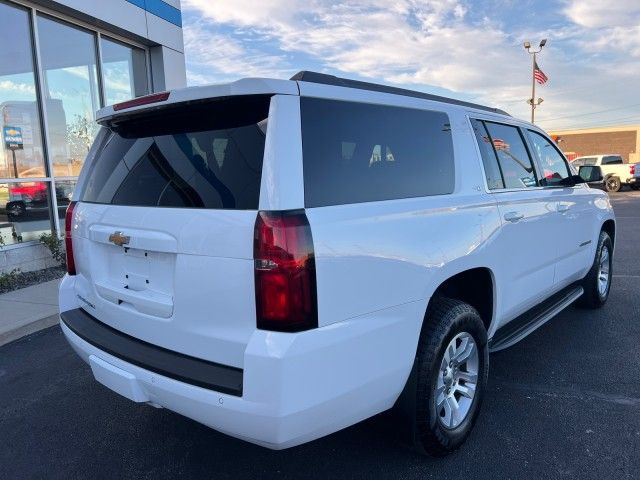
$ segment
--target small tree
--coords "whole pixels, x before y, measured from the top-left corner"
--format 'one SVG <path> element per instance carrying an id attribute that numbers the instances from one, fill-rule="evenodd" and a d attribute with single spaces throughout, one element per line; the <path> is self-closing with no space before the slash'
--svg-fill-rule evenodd
<path id="1" fill-rule="evenodd" d="M 95 135 L 95 131 L 97 127 L 96 123 L 90 117 L 83 115 L 75 114 L 72 121 L 67 125 L 66 134 L 66 142 L 68 147 L 69 165 L 75 165 L 80 166 L 90 149 Z"/>

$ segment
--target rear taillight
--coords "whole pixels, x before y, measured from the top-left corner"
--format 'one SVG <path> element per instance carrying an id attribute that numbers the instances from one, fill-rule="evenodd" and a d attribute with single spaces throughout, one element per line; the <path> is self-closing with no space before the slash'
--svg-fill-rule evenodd
<path id="1" fill-rule="evenodd" d="M 69 275 L 75 275 L 76 273 L 74 257 L 73 252 L 73 240 L 72 233 L 73 215 L 76 202 L 72 201 L 68 205 L 65 216 L 65 239 L 66 257 L 67 271 Z"/>
<path id="2" fill-rule="evenodd" d="M 259 329 L 294 332 L 315 328 L 318 324 L 315 263 L 311 229 L 303 210 L 274 212 L 259 212 L 255 225 L 254 242 L 254 251 L 257 323 Z"/>
<path id="3" fill-rule="evenodd" d="M 630 175 L 633 176 L 635 175 L 636 165 L 634 164 L 632 165 L 630 165 Z"/>

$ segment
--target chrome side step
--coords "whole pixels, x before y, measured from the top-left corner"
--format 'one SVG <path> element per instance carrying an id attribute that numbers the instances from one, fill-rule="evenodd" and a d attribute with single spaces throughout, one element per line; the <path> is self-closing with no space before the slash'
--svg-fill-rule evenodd
<path id="1" fill-rule="evenodd" d="M 502 350 L 512 346 L 546 323 L 580 297 L 584 292 L 583 287 L 574 285 L 566 288 L 555 294 L 545 301 L 497 330 L 489 344 L 489 351 L 494 352 Z"/>

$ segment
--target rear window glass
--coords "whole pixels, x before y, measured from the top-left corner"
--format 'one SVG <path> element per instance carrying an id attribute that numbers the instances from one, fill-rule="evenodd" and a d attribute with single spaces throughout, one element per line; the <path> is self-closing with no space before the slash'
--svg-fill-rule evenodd
<path id="1" fill-rule="evenodd" d="M 109 127 L 110 136 L 99 151 L 90 168 L 81 201 L 115 205 L 226 209 L 258 209 L 258 203 L 270 96 L 246 96 L 228 98 L 184 107 L 167 107 L 154 113 L 118 121 Z"/>
<path id="2" fill-rule="evenodd" d="M 445 194 L 453 192 L 455 182 L 453 148 L 448 116 L 441 112 L 311 98 L 302 98 L 301 102 L 305 203 L 306 207 L 313 207 Z"/>
<path id="3" fill-rule="evenodd" d="M 602 160 L 602 164 L 604 165 L 611 164 L 624 164 L 623 159 L 621 156 L 617 155 L 612 155 L 608 156 L 604 156 Z"/>
<path id="4" fill-rule="evenodd" d="M 573 165 L 578 166 L 591 166 L 596 165 L 597 161 L 597 157 L 583 157 L 581 158 L 575 159 L 572 163 Z"/>

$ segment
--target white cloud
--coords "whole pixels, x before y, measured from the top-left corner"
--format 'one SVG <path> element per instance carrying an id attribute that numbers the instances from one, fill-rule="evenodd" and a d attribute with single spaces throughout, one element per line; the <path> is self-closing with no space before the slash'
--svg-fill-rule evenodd
<path id="1" fill-rule="evenodd" d="M 16 82 L 9 80 L 0 80 L 0 91 L 10 92 L 9 91 L 18 93 L 24 95 L 28 96 L 31 101 L 35 98 L 35 87 L 32 83 L 28 83 Z"/>
<path id="2" fill-rule="evenodd" d="M 617 0 L 613 2 L 606 2 L 602 0 L 569 0 L 564 11 L 565 15 L 574 23 L 584 28 L 582 40 L 585 48 L 594 49 L 605 52 L 622 52 L 633 57 L 640 57 L 640 0 Z"/>
<path id="3" fill-rule="evenodd" d="M 568 0 L 546 31 L 508 31 L 509 23 L 500 23 L 494 15 L 483 20 L 471 20 L 469 13 L 473 6 L 462 0 L 355 0 L 339 3 L 328 0 L 246 0 L 241 2 L 198 0 L 182 0 L 184 11 L 195 11 L 201 19 L 194 25 L 185 25 L 185 49 L 189 66 L 188 78 L 191 83 L 202 83 L 248 76 L 268 76 L 286 78 L 299 68 L 291 64 L 290 55 L 304 55 L 325 70 L 429 90 L 429 86 L 441 87 L 511 111 L 518 116 L 529 118 L 526 100 L 530 94 L 530 59 L 521 47 L 522 41 L 548 37 L 549 42 L 539 62 L 550 79 L 549 85 L 538 89 L 537 94 L 546 100 L 536 116 L 541 119 L 553 119 L 577 112 L 604 109 L 609 105 L 629 105 L 628 94 L 637 95 L 635 89 L 618 87 L 639 63 L 629 59 L 623 72 L 612 72 L 611 66 L 620 62 L 603 53 L 617 50 L 640 59 L 640 0 L 621 0 L 615 5 L 600 6 L 600 0 Z M 222 35 L 217 28 L 233 29 L 233 36 Z M 563 119 L 543 126 L 559 126 L 570 121 Z"/>
<path id="4" fill-rule="evenodd" d="M 569 0 L 565 8 L 564 12 L 570 20 L 579 25 L 590 28 L 637 26 L 640 13 L 640 2 L 637 0 L 617 0 L 613 1 L 593 0 Z"/>
<path id="5" fill-rule="evenodd" d="M 406 83 L 428 84 L 460 91 L 481 92 L 495 77 L 493 65 L 510 65 L 518 54 L 505 41 L 505 34 L 484 25 L 473 26 L 463 22 L 467 10 L 465 6 L 454 0 L 437 1 L 397 0 L 393 2 L 378 0 L 365 1 L 359 0 L 341 4 L 326 1 L 294 2 L 287 0 L 274 0 L 262 2 L 208 2 L 204 0 L 185 0 L 184 8 L 195 8 L 203 15 L 216 23 L 247 29 L 268 39 L 275 39 L 282 51 L 304 53 L 312 56 L 333 69 L 368 77 Z M 205 52 L 202 47 L 201 29 L 197 27 L 190 33 L 190 27 L 185 30 L 185 47 L 187 52 L 194 48 L 198 53 L 193 57 L 206 58 L 217 68 L 223 68 L 232 74 L 234 62 L 245 57 L 237 44 L 218 49 L 208 46 Z M 258 70 L 266 66 L 271 71 L 278 63 L 275 58 L 267 58 L 260 64 L 254 56 L 249 63 Z M 500 77 L 499 83 L 507 84 L 511 75 L 507 69 Z M 223 54 L 212 54 L 213 49 Z M 247 73 L 237 68 L 239 74 Z M 214 35 L 211 42 L 218 42 Z"/>
<path id="6" fill-rule="evenodd" d="M 615 50 L 623 52 L 632 57 L 640 58 L 640 24 L 633 27 L 614 27 L 599 33 L 593 41 L 593 46 L 601 51 L 610 51 Z"/>
<path id="7" fill-rule="evenodd" d="M 281 77 L 284 71 L 289 73 L 282 58 L 278 56 L 266 55 L 258 51 L 251 51 L 237 41 L 228 36 L 212 33 L 201 24 L 194 24 L 184 30 L 184 41 L 187 60 L 192 68 L 188 72 L 188 79 L 190 84 L 198 84 L 209 83 L 235 77 Z M 193 71 L 194 66 L 198 71 L 208 68 L 209 72 Z"/>

